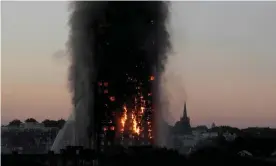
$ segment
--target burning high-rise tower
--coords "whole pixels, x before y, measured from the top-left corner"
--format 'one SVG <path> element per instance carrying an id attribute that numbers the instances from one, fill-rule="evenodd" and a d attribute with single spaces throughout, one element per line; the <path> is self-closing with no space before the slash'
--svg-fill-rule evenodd
<path id="1" fill-rule="evenodd" d="M 97 149 L 101 149 L 103 144 L 113 144 L 117 142 L 125 144 L 131 144 L 156 143 L 156 138 L 157 129 L 155 121 L 157 118 L 159 107 L 159 87 L 160 73 L 162 73 L 167 59 L 166 53 L 170 46 L 168 34 L 166 27 L 166 20 L 168 9 L 167 2 L 156 1 L 138 2 L 131 2 L 127 1 L 121 2 L 100 2 L 72 2 L 72 8 L 73 10 L 70 21 L 71 30 L 69 43 L 72 60 L 70 75 L 70 80 L 73 97 L 73 102 L 75 106 L 76 141 L 76 145 L 91 146 Z"/>

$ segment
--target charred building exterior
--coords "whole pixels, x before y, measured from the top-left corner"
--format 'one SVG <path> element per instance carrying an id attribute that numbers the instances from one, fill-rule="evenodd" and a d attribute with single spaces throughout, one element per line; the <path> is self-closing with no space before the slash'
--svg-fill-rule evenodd
<path id="1" fill-rule="evenodd" d="M 147 5 L 130 3 L 130 4 L 121 3 L 123 4 L 114 3 L 111 7 L 107 9 L 105 17 L 97 22 L 95 30 L 95 46 L 102 59 L 99 63 L 97 82 L 97 90 L 95 90 L 95 110 L 97 110 L 96 119 L 97 133 L 99 133 L 98 144 L 102 145 L 118 143 L 125 145 L 131 145 L 146 137 L 146 143 L 152 139 L 151 133 L 153 117 L 152 100 L 152 82 L 154 78 L 152 71 L 154 66 L 148 62 L 149 53 L 146 49 L 145 42 L 149 40 L 148 37 L 151 34 L 146 34 L 148 29 L 153 27 L 156 21 L 156 16 L 154 12 L 144 18 L 140 16 Z M 137 27 L 141 27 L 138 31 Z"/>
<path id="2" fill-rule="evenodd" d="M 156 73 L 162 72 L 166 57 L 165 53 L 170 46 L 167 32 L 165 22 L 167 14 L 167 3 L 159 1 L 137 2 L 124 2 L 75 2 L 75 10 L 71 18 L 80 19 L 86 15 L 86 20 L 82 22 L 78 20 L 76 22 L 84 24 L 82 27 L 73 31 L 76 35 L 85 31 L 88 36 L 85 36 L 87 43 L 83 43 L 89 48 L 86 56 L 81 60 L 87 67 L 89 81 L 89 86 L 88 91 L 91 91 L 91 96 L 88 103 L 88 113 L 90 123 L 88 131 L 89 140 L 93 140 L 91 146 L 97 149 L 103 149 L 104 146 L 115 144 L 131 145 L 152 144 L 154 139 L 154 125 L 153 121 L 156 109 L 154 109 L 154 97 L 158 98 L 153 88 L 158 82 Z M 88 3 L 97 3 L 101 7 L 94 12 L 88 12 L 94 8 L 89 9 Z M 87 19 L 89 14 L 91 15 L 91 20 Z M 76 40 L 82 37 L 75 37 Z M 78 57 L 84 55 L 74 55 Z"/>

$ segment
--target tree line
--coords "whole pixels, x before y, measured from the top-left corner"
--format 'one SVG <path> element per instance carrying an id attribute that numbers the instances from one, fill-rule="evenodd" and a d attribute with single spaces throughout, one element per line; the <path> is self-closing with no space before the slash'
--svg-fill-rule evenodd
<path id="1" fill-rule="evenodd" d="M 46 119 L 42 121 L 41 124 L 42 124 L 46 127 L 53 127 L 62 128 L 66 121 L 64 119 L 54 120 Z M 22 121 L 18 119 L 13 119 L 15 120 L 10 121 L 8 125 L 9 126 L 14 126 L 18 127 L 24 123 Z M 24 121 L 26 123 L 40 123 L 35 119 L 33 118 L 29 118 Z"/>

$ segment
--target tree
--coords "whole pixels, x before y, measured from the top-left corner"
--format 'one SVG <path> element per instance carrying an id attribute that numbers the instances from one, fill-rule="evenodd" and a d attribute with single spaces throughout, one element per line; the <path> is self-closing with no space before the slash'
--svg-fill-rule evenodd
<path id="1" fill-rule="evenodd" d="M 57 122 L 57 127 L 61 129 L 64 125 L 66 121 L 63 119 L 59 119 Z"/>
<path id="2" fill-rule="evenodd" d="M 42 124 L 46 127 L 56 127 L 61 129 L 65 123 L 65 120 L 64 119 L 60 119 L 56 121 L 54 120 L 44 119 L 46 120 L 42 121 Z"/>
<path id="3" fill-rule="evenodd" d="M 194 128 L 197 130 L 203 130 L 207 131 L 208 129 L 209 128 L 205 125 L 200 125 Z"/>
<path id="4" fill-rule="evenodd" d="M 49 119 L 45 119 L 45 120 L 41 122 L 45 127 L 49 127 L 50 123 L 50 120 Z"/>
<path id="5" fill-rule="evenodd" d="M 19 127 L 22 123 L 20 120 L 16 119 L 14 120 L 12 120 L 11 123 L 10 121 L 8 126 L 14 126 Z"/>
<path id="6" fill-rule="evenodd" d="M 47 119 L 41 122 L 43 123 L 45 127 L 57 127 L 57 122 L 55 120 L 51 120 Z"/>
<path id="7" fill-rule="evenodd" d="M 25 123 L 37 123 L 37 121 L 33 118 L 29 118 L 25 120 Z"/>

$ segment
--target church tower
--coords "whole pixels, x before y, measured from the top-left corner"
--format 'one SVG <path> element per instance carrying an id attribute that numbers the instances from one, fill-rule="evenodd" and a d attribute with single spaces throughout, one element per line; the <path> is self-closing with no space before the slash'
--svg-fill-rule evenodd
<path id="1" fill-rule="evenodd" d="M 187 110 L 186 103 L 185 101 L 184 106 L 183 115 L 180 121 L 182 122 L 182 123 L 185 127 L 186 128 L 190 128 L 191 127 L 190 124 L 190 119 L 187 114 Z"/>
<path id="2" fill-rule="evenodd" d="M 183 118 L 188 118 L 187 113 L 186 103 L 185 101 L 184 105 Z"/>
<path id="3" fill-rule="evenodd" d="M 186 102 L 185 101 L 184 106 L 183 114 L 182 116 L 178 122 L 177 121 L 174 127 L 174 133 L 177 134 L 190 134 L 191 132 L 190 118 L 188 117 L 187 110 Z"/>

